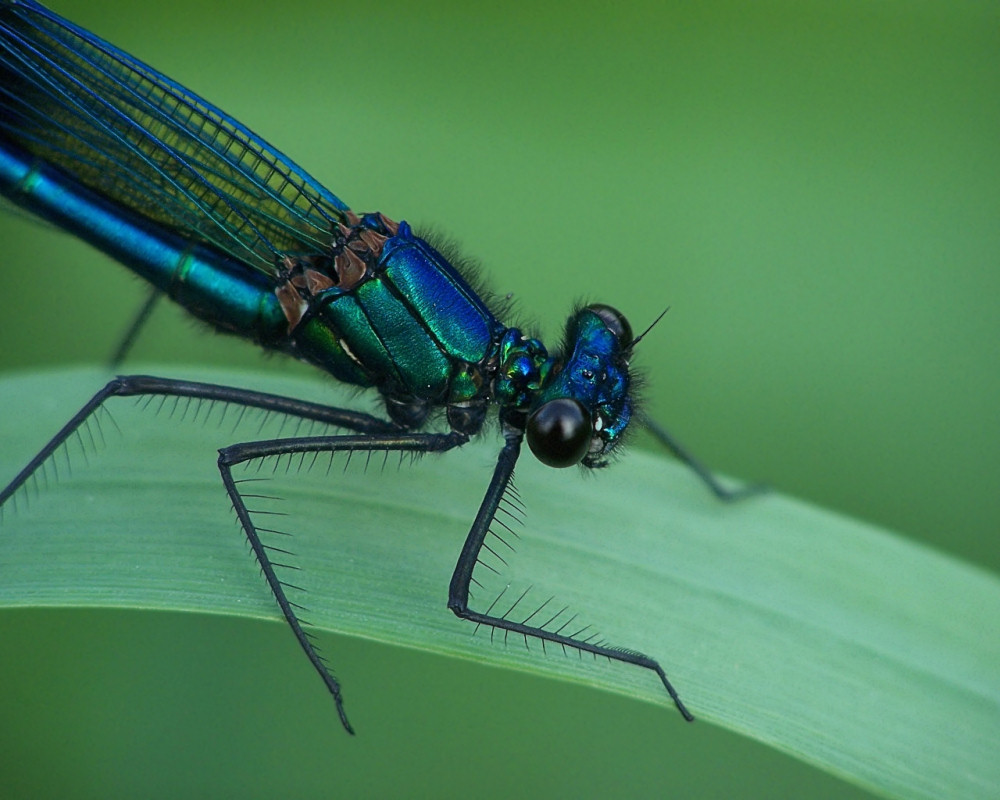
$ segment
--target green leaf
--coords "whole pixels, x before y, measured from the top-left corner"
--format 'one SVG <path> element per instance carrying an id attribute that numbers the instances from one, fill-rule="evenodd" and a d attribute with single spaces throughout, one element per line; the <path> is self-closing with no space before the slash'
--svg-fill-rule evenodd
<path id="1" fill-rule="evenodd" d="M 565 605 L 615 644 L 646 652 L 659 660 L 698 719 L 740 732 L 887 797 L 991 797 L 1000 783 L 995 747 L 1000 737 L 1000 584 L 995 576 L 862 523 L 773 494 L 729 506 L 716 502 L 686 470 L 665 458 L 635 450 L 597 476 L 545 469 L 526 456 L 518 467 L 517 484 L 527 508 L 526 522 L 496 575 L 479 568 L 481 608 L 505 590 L 500 610 L 528 590 L 518 609 L 524 616 L 552 595 L 552 611 Z M 282 420 L 265 421 L 203 404 L 137 404 L 131 399 L 114 399 L 104 414 L 49 465 L 50 486 L 22 492 L 5 507 L 0 530 L 0 607 L 88 607 L 176 610 L 277 620 L 278 612 L 247 553 L 215 471 L 215 450 L 233 441 L 275 435 Z M 269 464 L 257 474 L 261 494 L 279 497 L 308 593 L 309 621 L 318 629 L 581 683 L 664 707 L 664 725 L 679 724 L 668 698 L 649 671 L 547 652 L 535 641 L 492 642 L 443 608 L 450 572 L 488 479 L 498 447 L 493 431 L 459 451 L 398 469 L 395 462 L 361 463 Z M 0 383 L 0 481 L 8 481 L 109 375 L 95 369 L 7 376 Z M 215 371 L 166 372 L 337 403 L 346 399 L 324 382 Z"/>

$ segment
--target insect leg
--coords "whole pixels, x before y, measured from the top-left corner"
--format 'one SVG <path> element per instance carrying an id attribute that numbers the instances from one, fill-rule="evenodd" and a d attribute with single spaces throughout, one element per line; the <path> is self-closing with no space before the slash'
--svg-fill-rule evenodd
<path id="1" fill-rule="evenodd" d="M 116 369 L 124 360 L 132 348 L 139 334 L 155 308 L 159 299 L 163 296 L 163 292 L 155 288 L 150 290 L 149 294 L 129 325 L 110 360 L 111 369 Z"/>
<path id="2" fill-rule="evenodd" d="M 453 432 L 445 434 L 398 433 L 394 434 L 325 436 L 275 440 L 237 444 L 220 450 L 218 463 L 223 482 L 237 516 L 263 574 L 285 619 L 292 630 L 300 646 L 333 697 L 343 726 L 350 734 L 354 733 L 344 710 L 340 684 L 334 676 L 303 627 L 298 615 L 301 608 L 288 598 L 285 583 L 279 578 L 268 550 L 261 540 L 260 533 L 253 521 L 245 500 L 232 473 L 232 468 L 238 464 L 264 458 L 298 454 L 349 452 L 403 452 L 420 453 L 443 452 L 468 442 L 468 436 Z"/>
<path id="3" fill-rule="evenodd" d="M 522 436 L 512 434 L 508 436 L 500 453 L 494 473 L 459 557 L 451 580 L 448 607 L 459 617 L 475 623 L 512 632 L 525 637 L 529 636 L 576 650 L 649 669 L 656 673 L 678 710 L 688 722 L 694 719 L 673 687 L 659 663 L 650 657 L 639 652 L 576 639 L 563 633 L 529 625 L 515 620 L 476 611 L 469 608 L 469 593 L 473 570 L 478 562 L 480 552 L 511 479 L 520 451 Z"/>
<path id="4" fill-rule="evenodd" d="M 255 391 L 211 384 L 138 375 L 118 377 L 110 381 L 83 406 L 0 493 L 1 508 L 26 482 L 109 398 L 136 396 L 172 396 L 216 401 L 281 413 L 367 434 L 385 434 L 398 432 L 399 428 L 392 423 L 367 414 Z"/>
<path id="5" fill-rule="evenodd" d="M 713 494 L 720 500 L 724 502 L 731 502 L 741 500 L 747 497 L 769 491 L 765 484 L 753 484 L 731 489 L 723 485 L 709 468 L 698 459 L 677 440 L 672 434 L 659 424 L 647 418 L 643 420 L 643 425 L 653 436 L 663 446 L 676 458 L 692 470 Z"/>

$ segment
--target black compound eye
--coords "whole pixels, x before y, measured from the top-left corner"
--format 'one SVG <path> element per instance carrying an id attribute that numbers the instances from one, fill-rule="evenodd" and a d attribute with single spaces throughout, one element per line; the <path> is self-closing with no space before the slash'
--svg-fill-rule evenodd
<path id="1" fill-rule="evenodd" d="M 633 333 L 630 325 L 625 317 L 616 309 L 610 306 L 602 304 L 592 304 L 586 308 L 597 315 L 624 348 L 633 341 Z"/>
<path id="2" fill-rule="evenodd" d="M 570 467 L 580 462 L 589 451 L 592 429 L 592 422 L 584 407 L 577 401 L 567 397 L 548 401 L 532 413 L 527 422 L 526 435 L 530 449 L 540 462 L 552 467 L 559 468 Z"/>

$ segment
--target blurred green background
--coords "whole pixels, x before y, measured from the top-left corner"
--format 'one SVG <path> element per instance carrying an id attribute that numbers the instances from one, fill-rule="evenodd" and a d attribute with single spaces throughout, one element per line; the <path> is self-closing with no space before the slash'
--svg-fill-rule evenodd
<path id="1" fill-rule="evenodd" d="M 355 208 L 435 227 L 459 240 L 499 293 L 514 293 L 521 318 L 555 339 L 574 300 L 613 303 L 641 330 L 668 304 L 672 310 L 641 346 L 638 362 L 647 374 L 646 407 L 710 464 L 727 472 L 874 522 L 996 572 L 1000 567 L 1000 314 L 1000 7 L 996 3 L 910 2 L 399 4 L 175 2 L 65 2 L 54 8 L 211 99 L 281 148 Z M 682 726 L 662 709 L 519 675 L 329 636 L 328 650 L 345 672 L 354 664 L 380 689 L 352 693 L 351 710 L 364 735 L 348 741 L 282 627 L 241 621 L 118 612 L 24 611 L 1 617 L 0 794 L 7 796 L 237 796 L 607 794 L 851 797 L 864 793 L 780 754 L 706 725 Z M 145 292 L 122 268 L 67 237 L 7 213 L 0 218 L 5 254 L 0 289 L 9 309 L 0 320 L 0 370 L 101 362 L 110 352 Z M 202 331 L 173 309 L 162 308 L 137 345 L 135 361 L 243 365 L 274 371 L 303 369 Z M 454 686 L 454 706 L 427 708 L 418 687 L 433 680 Z"/>

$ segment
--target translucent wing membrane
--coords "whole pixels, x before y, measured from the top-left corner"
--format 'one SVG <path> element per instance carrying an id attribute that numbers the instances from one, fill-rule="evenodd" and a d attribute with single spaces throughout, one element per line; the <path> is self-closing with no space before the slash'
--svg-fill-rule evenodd
<path id="1" fill-rule="evenodd" d="M 161 224 L 211 243 L 239 260 L 270 273 L 279 254 L 321 254 L 330 248 L 332 223 L 346 220 L 347 206 L 297 166 L 233 118 L 165 76 L 90 33 L 31 3 L 0 3 L 0 134 L 71 173 L 87 186 Z"/>
<path id="2" fill-rule="evenodd" d="M 339 684 L 300 618 L 304 572 L 294 555 L 281 504 L 301 516 L 294 499 L 300 483 L 296 471 L 357 457 L 362 467 L 456 450 L 480 431 L 490 403 L 496 404 L 503 444 L 451 576 L 447 606 L 456 616 L 503 637 L 654 671 L 684 719 L 693 720 L 659 663 L 643 653 L 611 645 L 554 597 L 511 588 L 503 574 L 525 512 L 511 480 L 524 442 L 550 467 L 604 466 L 635 413 L 628 362 L 638 341 L 623 315 L 602 303 L 580 307 L 570 316 L 562 356 L 550 355 L 542 343 L 502 324 L 447 258 L 409 230 L 374 214 L 358 218 L 336 197 L 233 118 L 132 57 L 29 0 L 0 0 L 0 192 L 107 252 L 197 317 L 215 327 L 312 363 L 344 382 L 381 391 L 388 418 L 243 388 L 139 375 L 118 376 L 98 391 L 0 492 L 0 508 L 57 471 L 70 443 L 97 450 L 107 400 L 132 396 L 151 406 L 209 418 L 215 406 L 235 416 L 234 435 L 246 412 L 263 411 L 258 440 L 233 443 L 216 451 L 219 478 L 279 609 L 334 701 L 343 726 L 350 731 Z M 364 517 L 342 531 L 356 535 L 391 491 L 381 481 L 376 488 L 355 486 L 339 498 L 346 508 L 360 507 Z M 728 490 L 661 427 L 647 421 L 645 426 L 725 500 L 752 492 Z M 445 412 L 447 432 L 419 431 L 433 409 Z M 296 427 L 290 439 L 263 428 L 270 414 Z M 320 530 L 343 523 L 344 508 L 323 508 Z M 492 601 L 484 613 L 469 605 L 473 585 L 479 594 L 476 606 Z M 269 477 L 242 474 L 246 467 L 272 469 Z M 362 599 L 371 587 L 358 586 L 346 595 Z M 280 474 L 286 469 L 295 480 L 282 486 Z M 320 426 L 319 435 L 298 427 Z"/>

